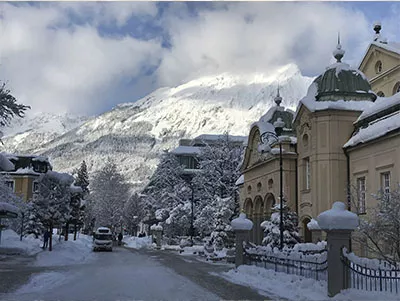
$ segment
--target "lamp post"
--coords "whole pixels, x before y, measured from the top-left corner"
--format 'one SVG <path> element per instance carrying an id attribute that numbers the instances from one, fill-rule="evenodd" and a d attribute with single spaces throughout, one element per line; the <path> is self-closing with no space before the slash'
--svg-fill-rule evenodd
<path id="1" fill-rule="evenodd" d="M 283 132 L 283 128 L 285 124 L 280 117 L 274 122 L 275 132 L 269 131 L 264 132 L 260 137 L 261 143 L 267 145 L 270 150 L 270 145 L 274 142 L 279 144 L 279 150 L 280 172 L 280 250 L 284 249 L 283 248 L 283 171 L 282 148 L 282 144 L 279 138 Z"/>

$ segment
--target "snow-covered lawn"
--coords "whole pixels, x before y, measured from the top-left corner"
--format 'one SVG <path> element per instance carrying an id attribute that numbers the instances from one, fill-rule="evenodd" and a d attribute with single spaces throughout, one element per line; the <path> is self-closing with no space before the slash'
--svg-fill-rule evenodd
<path id="1" fill-rule="evenodd" d="M 17 294 L 36 293 L 42 292 L 61 285 L 68 281 L 68 275 L 64 273 L 54 272 L 47 272 L 45 273 L 36 274 L 30 278 L 29 282 L 24 285 L 18 289 L 15 293 Z"/>
<path id="2" fill-rule="evenodd" d="M 80 234 L 76 241 L 73 240 L 73 235 L 70 235 L 68 241 L 63 241 L 65 240 L 58 241 L 58 236 L 54 236 L 54 241 L 53 249 L 51 252 L 47 250 L 38 254 L 36 259 L 35 266 L 61 266 L 66 265 L 86 263 L 91 261 L 96 258 L 96 254 L 92 252 L 92 237 L 87 235 Z"/>
<path id="3" fill-rule="evenodd" d="M 33 235 L 27 237 L 23 237 L 22 241 L 20 241 L 20 236 L 14 231 L 10 229 L 5 229 L 7 230 L 2 231 L 2 234 L 0 248 L 3 249 L 18 249 L 28 255 L 33 255 L 42 251 L 41 247 L 43 243 L 40 239 L 35 239 Z"/>
<path id="4" fill-rule="evenodd" d="M 150 248 L 152 245 L 153 244 L 151 236 L 143 237 L 130 236 L 126 236 L 123 238 L 123 242 L 124 242 L 126 247 L 128 248 L 137 249 L 146 248 Z"/>
<path id="5" fill-rule="evenodd" d="M 275 299 L 284 298 L 288 300 L 294 300 L 298 301 L 305 300 L 313 300 L 317 301 L 328 300 L 344 300 L 348 301 L 369 300 L 400 300 L 400 295 L 377 292 L 364 291 L 352 289 L 344 290 L 333 298 L 327 297 L 327 283 L 324 281 L 319 281 L 298 276 L 274 271 L 254 266 L 246 266 L 244 265 L 219 275 L 227 280 L 237 284 L 243 285 L 254 288 L 261 294 Z"/>

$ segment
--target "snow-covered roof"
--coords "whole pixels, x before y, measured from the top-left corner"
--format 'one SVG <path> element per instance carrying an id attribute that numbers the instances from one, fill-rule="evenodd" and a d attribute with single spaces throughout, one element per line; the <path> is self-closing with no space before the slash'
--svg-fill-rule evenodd
<path id="1" fill-rule="evenodd" d="M 361 75 L 363 79 L 368 81 L 368 80 L 364 73 L 357 69 L 350 67 L 350 65 L 342 62 L 337 62 L 333 64 L 332 64 L 325 68 L 328 70 L 331 69 L 336 69 L 335 72 L 336 77 L 338 77 L 340 72 L 345 71 L 351 71 L 355 74 L 357 75 Z"/>
<path id="2" fill-rule="evenodd" d="M 45 163 L 49 163 L 48 157 L 42 156 L 36 156 L 32 158 L 32 161 L 36 161 Z"/>
<path id="3" fill-rule="evenodd" d="M 244 175 L 242 174 L 237 180 L 235 183 L 236 187 L 237 186 L 244 184 Z"/>
<path id="4" fill-rule="evenodd" d="M 32 169 L 34 168 L 30 168 L 26 167 L 27 168 L 20 168 L 15 171 L 10 172 L 10 174 L 15 174 L 19 175 L 17 174 L 26 175 L 33 175 L 38 176 L 41 174 L 36 172 Z"/>
<path id="5" fill-rule="evenodd" d="M 79 186 L 75 186 L 73 183 L 72 185 L 71 183 L 70 188 L 71 193 L 82 193 L 83 191 L 81 187 Z"/>
<path id="6" fill-rule="evenodd" d="M 370 106 L 365 109 L 359 117 L 356 122 L 356 123 L 363 119 L 364 119 L 384 110 L 396 105 L 400 105 L 400 92 L 392 96 L 388 97 L 378 97 L 376 101 Z"/>
<path id="7" fill-rule="evenodd" d="M 0 211 L 6 211 L 11 212 L 17 214 L 18 214 L 19 210 L 17 207 L 11 204 L 3 202 L 0 202 Z"/>
<path id="8" fill-rule="evenodd" d="M 60 173 L 53 171 L 48 171 L 47 174 L 48 175 L 59 180 L 61 182 L 70 185 L 72 184 L 74 180 L 73 176 L 67 173 Z"/>
<path id="9" fill-rule="evenodd" d="M 3 154 L 0 154 L 0 169 L 3 171 L 10 171 L 15 169 L 15 167 L 13 163 Z"/>
<path id="10" fill-rule="evenodd" d="M 380 137 L 396 129 L 400 128 L 400 110 L 398 112 L 372 122 L 365 128 L 360 128 L 358 132 L 349 139 L 344 146 L 344 148 L 354 146 L 358 144 L 367 142 Z"/>
<path id="11" fill-rule="evenodd" d="M 400 55 L 400 43 L 396 42 L 388 42 L 384 43 L 376 41 L 375 41 L 370 44 L 375 46 L 380 47 L 386 50 L 396 53 Z"/>
<path id="12" fill-rule="evenodd" d="M 323 230 L 353 230 L 358 227 L 359 223 L 359 219 L 356 214 L 347 210 L 345 204 L 342 202 L 335 202 L 332 207 L 332 209 L 327 210 L 318 215 L 318 223 L 319 227 Z"/>
<path id="13" fill-rule="evenodd" d="M 187 146 L 178 146 L 178 147 L 171 151 L 171 153 L 178 155 L 196 155 L 201 153 L 201 147 Z"/>
<path id="14" fill-rule="evenodd" d="M 299 101 L 299 105 L 298 106 L 294 118 L 295 120 L 302 104 L 309 110 L 312 112 L 331 109 L 332 110 L 337 110 L 358 111 L 362 111 L 372 106 L 374 102 L 370 101 L 350 100 L 318 101 L 316 99 L 318 88 L 316 83 L 312 83 L 309 88 L 307 95 Z M 374 93 L 371 90 L 370 93 Z"/>
<path id="15" fill-rule="evenodd" d="M 202 135 L 195 137 L 194 140 L 216 141 L 221 140 L 226 138 L 226 135 L 220 135 L 206 134 L 202 134 Z M 238 136 L 228 135 L 229 140 L 237 142 L 246 142 L 247 140 L 247 136 Z"/>

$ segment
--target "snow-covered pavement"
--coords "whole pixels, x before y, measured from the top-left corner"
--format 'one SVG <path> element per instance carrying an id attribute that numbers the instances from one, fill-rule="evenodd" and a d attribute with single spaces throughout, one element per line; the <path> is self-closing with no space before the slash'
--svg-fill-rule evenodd
<path id="1" fill-rule="evenodd" d="M 218 296 L 205 289 L 154 260 L 150 256 L 127 250 L 123 248 L 115 248 L 113 252 L 97 253 L 94 261 L 72 266 L 68 269 L 61 268 L 34 275 L 27 284 L 21 287 L 14 293 L 0 296 L 0 300 L 61 300 L 137 300 L 221 300 Z"/>

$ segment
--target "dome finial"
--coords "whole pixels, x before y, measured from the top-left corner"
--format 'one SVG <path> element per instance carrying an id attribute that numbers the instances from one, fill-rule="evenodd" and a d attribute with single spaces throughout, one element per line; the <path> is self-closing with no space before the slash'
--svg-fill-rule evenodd
<path id="1" fill-rule="evenodd" d="M 342 48 L 340 41 L 340 32 L 338 32 L 338 42 L 336 48 L 333 52 L 333 55 L 336 59 L 338 63 L 340 63 L 342 58 L 343 58 L 345 52 Z"/>
<path id="2" fill-rule="evenodd" d="M 274 100 L 278 107 L 279 105 L 280 107 L 280 105 L 282 101 L 282 97 L 280 96 L 279 83 L 278 84 L 277 95 L 274 99 Z"/>

